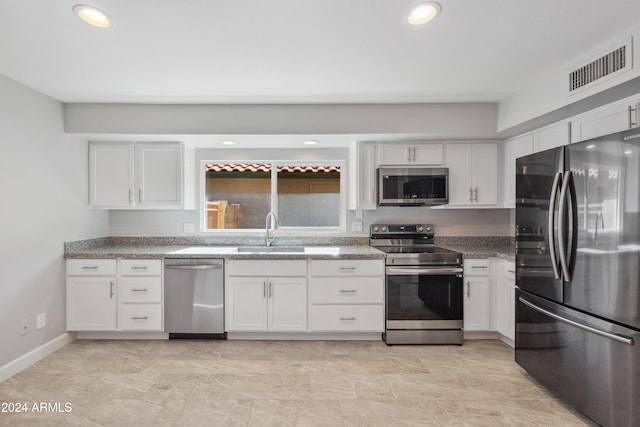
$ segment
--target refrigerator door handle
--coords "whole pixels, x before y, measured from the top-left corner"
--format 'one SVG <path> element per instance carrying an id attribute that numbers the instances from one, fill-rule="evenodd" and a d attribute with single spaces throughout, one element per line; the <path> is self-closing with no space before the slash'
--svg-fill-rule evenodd
<path id="1" fill-rule="evenodd" d="M 634 345 L 634 342 L 633 338 L 607 332 L 566 318 L 553 313 L 538 306 L 528 301 L 521 296 L 519 298 L 520 302 L 537 311 L 554 319 L 559 321 L 584 330 L 628 345 Z"/>
<path id="2" fill-rule="evenodd" d="M 555 222 L 556 200 L 561 173 L 557 172 L 554 177 L 549 202 L 549 217 L 548 224 L 549 246 L 549 250 L 555 279 L 560 279 L 560 272 L 558 266 L 558 262 L 555 249 L 555 235 L 554 231 L 555 227 Z"/>
<path id="3" fill-rule="evenodd" d="M 570 274 L 567 256 L 567 247 L 568 243 L 565 239 L 565 216 L 567 200 L 567 195 L 572 175 L 571 171 L 566 171 L 564 174 L 564 178 L 560 194 L 560 201 L 558 215 L 558 229 L 560 262 L 564 279 L 569 282 L 571 281 L 571 274 Z"/>

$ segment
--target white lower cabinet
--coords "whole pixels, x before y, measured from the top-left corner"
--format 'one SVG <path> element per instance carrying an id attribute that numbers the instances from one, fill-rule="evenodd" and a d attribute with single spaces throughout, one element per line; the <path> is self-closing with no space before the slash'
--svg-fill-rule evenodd
<path id="1" fill-rule="evenodd" d="M 382 332 L 384 328 L 384 260 L 311 260 L 311 292 L 310 301 L 311 305 L 310 326 L 311 331 L 334 332 Z"/>
<path id="2" fill-rule="evenodd" d="M 226 264 L 227 273 L 226 290 L 226 328 L 228 332 L 239 331 L 307 331 L 307 260 L 229 260 Z"/>
<path id="3" fill-rule="evenodd" d="M 67 274 L 66 285 L 67 315 L 67 331 L 163 331 L 162 260 L 73 259 L 69 259 L 66 263 Z"/>
<path id="4" fill-rule="evenodd" d="M 489 331 L 491 326 L 490 322 L 491 316 L 491 286 L 490 263 L 489 259 L 464 259 L 464 285 L 463 289 L 464 297 L 464 331 Z"/>
<path id="5" fill-rule="evenodd" d="M 499 271 L 497 275 L 498 281 L 497 285 L 496 312 L 496 330 L 505 337 L 513 341 L 515 337 L 515 263 L 504 260 L 498 264 Z"/>

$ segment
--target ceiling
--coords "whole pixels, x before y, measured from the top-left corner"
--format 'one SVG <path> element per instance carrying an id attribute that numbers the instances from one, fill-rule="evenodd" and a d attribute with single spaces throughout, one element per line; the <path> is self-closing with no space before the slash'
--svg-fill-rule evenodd
<path id="1" fill-rule="evenodd" d="M 403 17 L 416 1 L 402 0 L 82 0 L 105 11 L 114 23 L 108 30 L 88 27 L 72 13 L 73 0 L 0 0 L 0 73 L 64 102 L 222 103 L 290 103 L 493 102 L 501 100 L 544 71 L 587 53 L 595 46 L 638 24 L 640 0 L 440 0 L 443 12 L 432 23 L 418 29 L 405 24 Z"/>

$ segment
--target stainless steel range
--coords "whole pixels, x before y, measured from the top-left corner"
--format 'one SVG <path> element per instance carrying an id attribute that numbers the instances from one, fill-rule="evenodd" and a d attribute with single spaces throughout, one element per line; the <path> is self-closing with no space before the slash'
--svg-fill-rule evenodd
<path id="1" fill-rule="evenodd" d="M 463 344 L 463 254 L 434 246 L 434 229 L 432 224 L 405 225 L 387 224 L 373 224 L 370 229 L 370 245 L 386 253 L 386 325 L 383 337 L 387 344 Z"/>

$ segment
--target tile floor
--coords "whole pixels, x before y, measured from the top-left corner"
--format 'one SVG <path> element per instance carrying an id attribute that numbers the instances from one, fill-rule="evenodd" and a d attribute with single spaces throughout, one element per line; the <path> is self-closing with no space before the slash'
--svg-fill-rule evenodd
<path id="1" fill-rule="evenodd" d="M 0 385 L 0 401 L 3 405 L 18 402 L 27 404 L 27 413 L 0 413 L 0 426 L 62 425 L 67 426 L 115 425 L 260 426 L 585 426 L 587 422 L 552 398 L 529 379 L 513 361 L 513 350 L 499 341 L 469 340 L 462 346 L 387 346 L 381 342 L 305 341 L 111 341 L 77 340 Z M 41 412 L 33 411 L 33 405 L 50 404 Z"/>

